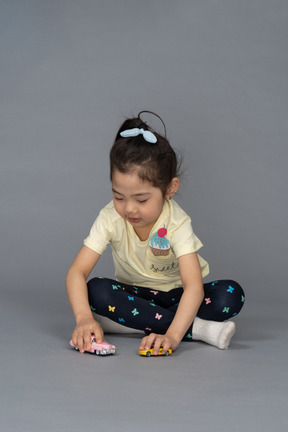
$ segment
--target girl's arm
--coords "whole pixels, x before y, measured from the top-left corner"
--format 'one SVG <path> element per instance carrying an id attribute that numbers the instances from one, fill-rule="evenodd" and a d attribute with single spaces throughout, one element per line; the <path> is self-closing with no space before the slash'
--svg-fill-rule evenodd
<path id="1" fill-rule="evenodd" d="M 95 334 L 96 339 L 98 343 L 101 343 L 103 338 L 103 332 L 101 327 L 94 319 L 88 302 L 87 279 L 92 270 L 98 262 L 100 255 L 89 248 L 85 246 L 83 246 L 76 257 L 66 276 L 66 287 L 68 298 L 74 314 L 76 322 L 76 327 L 73 333 L 72 338 L 74 345 L 78 348 L 80 352 L 84 352 L 84 348 L 89 349 L 91 344 L 91 333 Z"/>
<path id="2" fill-rule="evenodd" d="M 153 343 L 154 345 L 154 352 L 157 356 L 160 346 L 163 346 L 163 353 L 165 353 L 169 348 L 176 349 L 188 329 L 192 323 L 204 298 L 203 284 L 201 270 L 198 258 L 197 253 L 191 253 L 178 258 L 180 274 L 183 286 L 183 293 L 173 320 L 165 335 L 161 335 L 151 334 L 143 339 L 140 346 L 140 349 L 149 349 Z"/>

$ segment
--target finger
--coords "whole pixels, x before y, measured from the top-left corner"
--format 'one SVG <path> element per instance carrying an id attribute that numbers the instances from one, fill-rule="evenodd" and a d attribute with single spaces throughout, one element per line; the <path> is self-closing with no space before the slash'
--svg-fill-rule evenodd
<path id="1" fill-rule="evenodd" d="M 145 349 L 150 349 L 153 344 L 154 344 L 155 340 L 157 337 L 157 335 L 153 333 L 152 333 L 147 337 L 145 345 Z"/>
<path id="2" fill-rule="evenodd" d="M 165 354 L 171 347 L 171 343 L 169 339 L 166 339 L 163 344 L 163 346 L 162 353 Z"/>
<path id="3" fill-rule="evenodd" d="M 146 345 L 146 342 L 148 337 L 146 335 L 144 338 L 143 337 L 139 347 L 140 350 L 144 350 Z"/>
<path id="4" fill-rule="evenodd" d="M 78 348 L 77 332 L 76 328 L 73 332 L 72 337 L 72 341 L 76 349 L 77 348 Z"/>
<path id="5" fill-rule="evenodd" d="M 163 342 L 163 337 L 158 335 L 154 342 L 154 355 L 158 355 L 159 351 L 160 348 Z"/>
<path id="6" fill-rule="evenodd" d="M 84 347 L 86 351 L 90 350 L 91 346 L 91 333 L 90 329 L 85 329 L 83 335 L 84 343 Z"/>
<path id="7" fill-rule="evenodd" d="M 78 329 L 77 334 L 77 346 L 79 350 L 80 353 L 84 353 L 85 349 L 84 351 L 84 346 L 83 331 L 79 331 Z"/>
<path id="8" fill-rule="evenodd" d="M 102 343 L 104 338 L 104 334 L 102 329 L 100 325 L 98 323 L 97 325 L 93 327 L 93 330 L 96 340 L 97 343 Z"/>

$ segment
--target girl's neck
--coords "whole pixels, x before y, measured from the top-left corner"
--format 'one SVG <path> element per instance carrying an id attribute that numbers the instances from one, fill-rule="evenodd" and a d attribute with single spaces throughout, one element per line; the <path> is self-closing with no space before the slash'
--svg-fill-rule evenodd
<path id="1" fill-rule="evenodd" d="M 146 241 L 149 237 L 151 230 L 154 225 L 155 224 L 147 226 L 146 226 L 142 228 L 133 227 L 134 231 L 140 240 L 141 241 Z"/>

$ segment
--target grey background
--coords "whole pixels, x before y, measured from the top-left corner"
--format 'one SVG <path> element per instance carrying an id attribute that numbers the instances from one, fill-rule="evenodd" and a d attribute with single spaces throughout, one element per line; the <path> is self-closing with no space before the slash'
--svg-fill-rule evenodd
<path id="1" fill-rule="evenodd" d="M 288 5 L 285 0 L 132 1 L 52 0 L 1 0 L 0 5 L 0 125 L 1 147 L 0 172 L 1 204 L 1 331 L 0 414 L 3 431 L 51 431 L 88 429 L 127 431 L 197 429 L 201 431 L 219 430 L 287 431 L 287 267 L 287 37 Z M 243 285 L 247 298 L 245 307 L 236 321 L 237 330 L 230 349 L 224 352 L 200 343 L 184 344 L 168 359 L 144 359 L 137 356 L 138 336 L 110 336 L 109 340 L 118 346 L 118 355 L 107 359 L 82 356 L 70 350 L 67 343 L 74 327 L 74 319 L 66 298 L 64 283 L 65 275 L 99 211 L 111 198 L 108 168 L 108 153 L 119 125 L 126 117 L 142 109 L 154 110 L 164 118 L 171 143 L 184 157 L 184 172 L 177 200 L 192 217 L 194 230 L 204 244 L 201 255 L 210 262 L 210 279 L 232 277 Z M 113 277 L 110 253 L 105 251 L 96 273 Z"/>

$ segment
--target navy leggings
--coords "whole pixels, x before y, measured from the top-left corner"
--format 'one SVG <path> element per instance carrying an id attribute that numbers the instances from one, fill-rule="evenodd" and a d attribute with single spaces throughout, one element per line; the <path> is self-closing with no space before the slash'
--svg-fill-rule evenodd
<path id="1" fill-rule="evenodd" d="M 106 317 L 125 326 L 143 331 L 147 334 L 152 333 L 165 334 L 174 317 L 181 297 L 183 292 L 183 288 L 176 288 L 166 292 L 124 284 L 111 279 L 103 278 L 93 278 L 87 283 L 90 307 L 93 312 Z M 238 314 L 242 308 L 245 298 L 243 290 L 237 282 L 230 280 L 220 280 L 204 284 L 204 299 L 197 313 L 197 317 L 207 320 L 220 321 L 224 321 Z M 184 336 L 183 340 L 187 341 L 192 340 L 192 324 Z"/>

